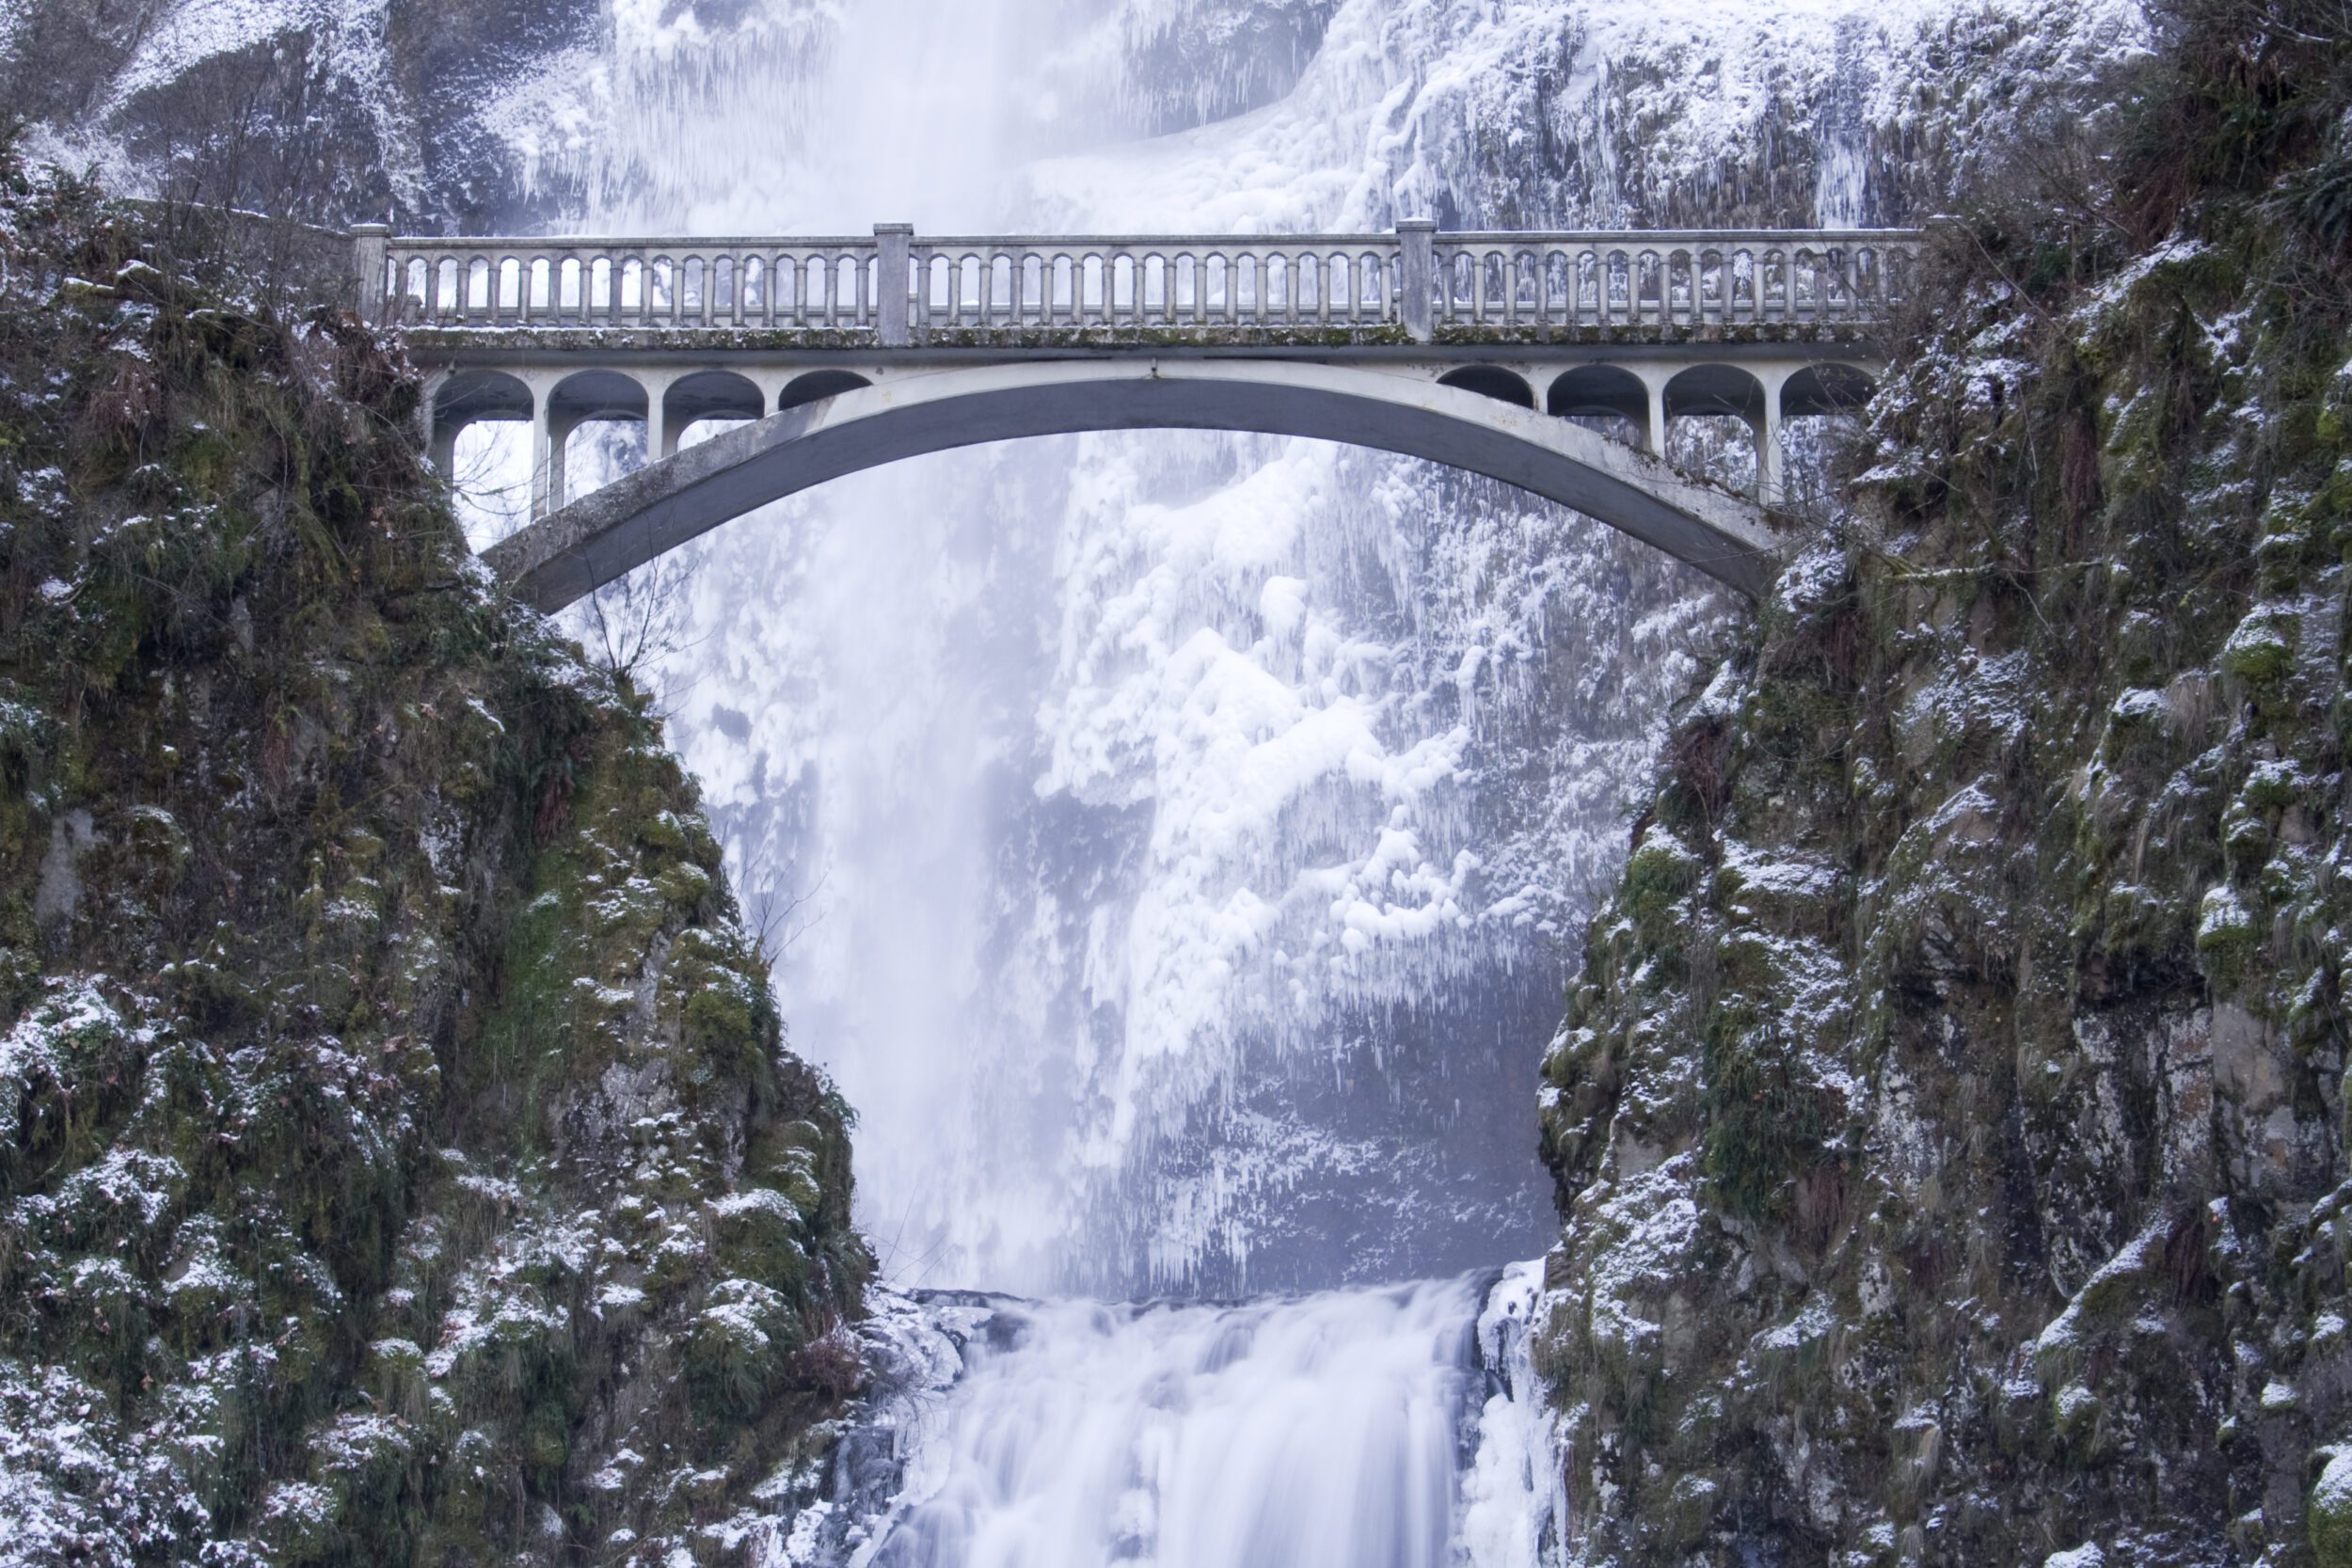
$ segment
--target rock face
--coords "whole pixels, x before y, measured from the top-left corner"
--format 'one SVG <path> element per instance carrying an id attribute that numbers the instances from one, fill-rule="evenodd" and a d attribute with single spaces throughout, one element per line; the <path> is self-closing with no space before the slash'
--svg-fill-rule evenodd
<path id="1" fill-rule="evenodd" d="M 414 379 L 346 317 L 293 325 L 199 288 L 69 183 L 33 183 L 0 166 L 0 1506 L 10 1560 L 271 1562 L 647 1560 L 724 1545 L 751 1500 L 788 1495 L 819 1422 L 859 1378 L 847 1330 L 869 1263 L 850 1228 L 846 1112 L 827 1083 L 790 1055 L 694 796 L 638 701 L 489 590 L 401 430 L 417 404 Z"/>
<path id="2" fill-rule="evenodd" d="M 1798 559 L 1742 645 L 1684 710 L 1545 1070 L 1544 1131 L 1565 1215 L 1539 1355 L 1562 1400 L 1576 1560 L 2341 1562 L 2348 1511 L 2341 1443 L 2352 1434 L 2345 1154 L 2345 567 L 2352 542 L 2352 411 L 2344 205 L 2344 57 L 2224 6 L 2177 19 L 2169 55 L 2137 88 L 2122 145 L 2106 225 L 2067 229 L 2064 182 L 2016 175 L 1950 243 L 1946 302 L 1905 355 L 1874 416 L 1863 517 Z"/>

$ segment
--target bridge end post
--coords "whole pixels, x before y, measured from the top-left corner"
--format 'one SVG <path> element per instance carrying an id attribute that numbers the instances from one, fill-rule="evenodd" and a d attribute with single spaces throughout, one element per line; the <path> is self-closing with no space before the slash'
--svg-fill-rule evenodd
<path id="1" fill-rule="evenodd" d="M 910 264 L 913 226 L 909 224 L 877 224 L 874 229 L 878 249 L 878 277 L 877 325 L 880 344 L 890 347 L 906 346 L 910 341 Z"/>
<path id="2" fill-rule="evenodd" d="M 371 325 L 382 325 L 388 295 L 386 270 L 389 226 L 378 223 L 354 224 L 351 233 L 358 287 L 357 310 L 361 320 Z"/>
<path id="3" fill-rule="evenodd" d="M 1413 342 L 1429 342 L 1433 336 L 1432 296 L 1433 293 L 1435 220 L 1426 219 L 1406 219 L 1395 224 L 1399 248 L 1398 307 L 1401 323 Z"/>

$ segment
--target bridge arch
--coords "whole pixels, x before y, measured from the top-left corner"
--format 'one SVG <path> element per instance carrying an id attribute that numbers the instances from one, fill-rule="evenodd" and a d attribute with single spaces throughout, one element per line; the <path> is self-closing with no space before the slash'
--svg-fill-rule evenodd
<path id="1" fill-rule="evenodd" d="M 532 388 L 518 376 L 489 369 L 466 369 L 451 372 L 434 388 L 429 435 L 431 455 L 437 470 L 445 475 L 452 472 L 457 435 L 465 426 L 481 420 L 531 421 L 536 417 L 537 407 Z"/>
<path id="2" fill-rule="evenodd" d="M 555 505 L 563 505 L 568 492 L 569 439 L 581 425 L 592 422 L 632 420 L 645 425 L 651 404 L 645 386 L 634 376 L 615 371 L 591 369 L 567 375 L 547 389 L 545 413 L 549 495 Z"/>
<path id="3" fill-rule="evenodd" d="M 1393 451 L 1484 474 L 1563 503 L 1654 545 L 1747 594 L 1761 591 L 1772 568 L 1775 542 L 1755 504 L 1676 472 L 1657 458 L 1547 414 L 1464 388 L 1366 368 L 1296 361 L 1130 358 L 1050 360 L 922 372 L 797 405 L 686 449 L 548 515 L 484 552 L 488 564 L 541 610 L 559 610 L 668 550 L 763 504 L 846 474 L 923 453 L 1025 436 L 1137 428 L 1218 429 L 1327 439 Z"/>
<path id="4" fill-rule="evenodd" d="M 1547 390 L 1546 412 L 1558 417 L 1616 417 L 1630 421 L 1638 428 L 1645 424 L 1648 413 L 1648 388 L 1639 376 L 1619 366 L 1598 363 L 1581 365 L 1557 376 Z"/>
<path id="5" fill-rule="evenodd" d="M 1624 367 L 1602 363 L 1580 365 L 1556 376 L 1547 389 L 1544 407 L 1549 415 L 1560 418 L 1607 419 L 1620 421 L 1632 442 L 1656 454 L 1663 454 L 1662 432 L 1653 433 L 1653 426 L 1663 421 L 1654 418 L 1652 385 Z"/>
<path id="6" fill-rule="evenodd" d="M 1438 378 L 1438 385 L 1473 392 L 1511 405 L 1532 409 L 1536 406 L 1536 401 L 1526 380 L 1517 373 L 1493 365 L 1474 364 L 1447 372 Z"/>
<path id="7" fill-rule="evenodd" d="M 783 411 L 873 385 L 867 377 L 854 372 L 836 369 L 806 372 L 792 379 L 779 393 L 777 412 Z"/>
<path id="8" fill-rule="evenodd" d="M 701 420 L 714 419 L 755 420 L 766 414 L 766 395 L 753 380 L 735 372 L 705 369 L 675 376 L 662 390 L 660 456 L 674 454 L 688 428 Z"/>
<path id="9" fill-rule="evenodd" d="M 1787 419 L 1826 414 L 1850 413 L 1860 407 L 1875 390 L 1875 380 L 1860 368 L 1845 362 L 1822 362 L 1809 365 L 1790 375 L 1781 388 L 1781 417 Z"/>
<path id="10" fill-rule="evenodd" d="M 1768 398 L 1762 381 L 1752 372 L 1738 365 L 1703 362 L 1679 372 L 1665 384 L 1663 411 L 1669 420 L 1688 416 L 1732 416 L 1753 422 L 1761 420 Z"/>

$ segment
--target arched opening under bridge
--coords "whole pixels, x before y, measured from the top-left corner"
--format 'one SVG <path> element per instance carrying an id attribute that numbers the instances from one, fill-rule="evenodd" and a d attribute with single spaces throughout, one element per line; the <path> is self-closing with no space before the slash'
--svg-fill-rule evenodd
<path id="1" fill-rule="evenodd" d="M 719 434 L 548 514 L 484 552 L 489 565 L 540 609 L 558 610 L 675 547 L 759 506 L 834 478 L 922 453 L 1028 436 L 1142 428 L 1212 429 L 1327 439 L 1414 456 L 1482 474 L 1560 502 L 1653 545 L 1749 595 L 1762 590 L 1774 568 L 1776 543 L 1756 503 L 1678 473 L 1658 459 L 1547 413 L 1483 391 L 1345 365 L 1239 359 L 1070 360 L 948 369 L 847 389 Z"/>

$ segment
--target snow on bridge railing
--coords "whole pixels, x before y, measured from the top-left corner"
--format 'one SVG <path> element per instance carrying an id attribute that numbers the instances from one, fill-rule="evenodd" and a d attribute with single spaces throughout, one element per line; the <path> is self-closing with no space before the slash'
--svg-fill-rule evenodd
<path id="1" fill-rule="evenodd" d="M 916 237 L 907 226 L 879 226 L 870 238 L 394 238 L 379 225 L 353 230 L 360 285 L 372 320 L 407 326 L 468 329 L 785 330 L 850 334 L 882 346 L 1003 341 L 1041 332 L 1215 334 L 1225 337 L 1399 329 L 1408 338 L 1788 326 L 1871 326 L 1908 293 L 1923 236 L 1913 230 L 1438 233 L 1429 223 L 1406 223 L 1394 233 L 1313 236 Z"/>

